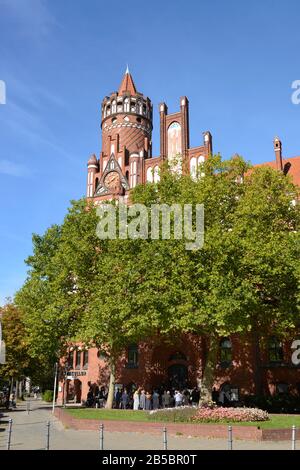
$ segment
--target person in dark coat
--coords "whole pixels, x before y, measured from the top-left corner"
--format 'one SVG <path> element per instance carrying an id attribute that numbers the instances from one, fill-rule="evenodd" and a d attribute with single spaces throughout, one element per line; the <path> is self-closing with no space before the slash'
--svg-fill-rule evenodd
<path id="1" fill-rule="evenodd" d="M 120 405 L 122 394 L 119 388 L 118 388 L 116 393 L 115 400 L 115 406 L 118 410 L 120 407 Z"/>

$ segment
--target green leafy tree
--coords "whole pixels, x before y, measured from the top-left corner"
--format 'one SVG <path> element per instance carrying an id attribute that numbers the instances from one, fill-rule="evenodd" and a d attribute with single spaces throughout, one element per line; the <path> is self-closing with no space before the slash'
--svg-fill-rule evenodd
<path id="1" fill-rule="evenodd" d="M 241 157 L 236 157 L 228 161 L 222 161 L 220 156 L 213 156 L 200 168 L 197 179 L 179 175 L 164 165 L 159 183 L 136 187 L 131 194 L 132 202 L 143 203 L 150 209 L 152 204 L 205 204 L 205 241 L 202 249 L 191 251 L 186 249 L 186 240 L 164 239 L 100 240 L 96 234 L 98 219 L 95 208 L 82 201 L 73 203 L 62 225 L 51 227 L 42 237 L 34 236 L 34 253 L 27 261 L 30 267 L 28 279 L 16 297 L 17 304 L 22 308 L 33 355 L 45 357 L 45 361 L 65 354 L 67 345 L 73 341 L 81 341 L 97 347 L 105 353 L 110 371 L 108 407 L 112 407 L 116 365 L 125 347 L 131 343 L 156 336 L 171 338 L 191 332 L 207 338 L 208 350 L 202 383 L 201 402 L 209 401 L 214 378 L 220 337 L 235 333 L 261 335 L 274 329 L 283 334 L 298 324 L 299 320 L 299 206 L 290 204 L 297 196 L 296 189 L 288 178 L 269 168 L 251 170 Z"/>
<path id="2" fill-rule="evenodd" d="M 194 332 L 207 338 L 208 350 L 204 371 L 201 390 L 201 402 L 211 401 L 211 394 L 216 368 L 220 338 L 235 333 L 242 335 L 252 335 L 254 341 L 258 342 L 261 336 L 274 332 L 284 335 L 299 325 L 299 205 L 291 204 L 299 195 L 298 190 L 286 176 L 270 168 L 249 169 L 241 157 L 236 157 L 228 161 L 221 161 L 220 155 L 210 158 L 199 170 L 198 180 L 192 181 L 189 177 L 179 176 L 167 170 L 162 171 L 160 184 L 137 188 L 134 195 L 134 200 L 150 204 L 157 202 L 176 203 L 203 203 L 205 208 L 205 242 L 202 250 L 192 251 L 182 251 L 181 256 L 185 267 L 183 271 L 187 281 L 184 288 L 190 292 L 191 305 L 185 304 L 185 308 L 174 308 L 170 330 L 177 328 L 183 332 Z"/>
<path id="3" fill-rule="evenodd" d="M 14 379 L 18 380 L 25 377 L 30 365 L 30 357 L 28 351 L 28 344 L 26 340 L 26 336 L 25 329 L 21 314 L 20 312 L 12 302 L 8 302 L 4 307 L 0 308 L 0 318 L 2 325 L 2 332 L 6 347 L 6 363 L 0 366 L 0 376 L 11 381 Z"/>

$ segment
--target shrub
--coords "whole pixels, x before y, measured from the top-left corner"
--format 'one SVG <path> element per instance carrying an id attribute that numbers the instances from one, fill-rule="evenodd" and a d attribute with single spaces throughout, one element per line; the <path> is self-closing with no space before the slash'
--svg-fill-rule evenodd
<path id="1" fill-rule="evenodd" d="M 171 408 L 167 408 L 155 410 L 150 411 L 149 416 L 148 414 L 148 419 L 152 421 L 173 422 L 189 422 L 192 417 L 195 413 L 196 409 L 195 407 L 186 406 L 186 407 Z"/>
<path id="2" fill-rule="evenodd" d="M 246 406 L 254 407 L 258 407 L 270 413 L 300 413 L 300 402 L 299 397 L 294 396 L 286 394 L 278 395 L 279 394 L 272 396 L 252 396 L 254 395 L 245 396 L 243 401 Z"/>
<path id="3" fill-rule="evenodd" d="M 45 391 L 42 395 L 42 399 L 47 402 L 52 402 L 53 400 L 53 391 L 51 390 L 45 390 Z"/>
<path id="4" fill-rule="evenodd" d="M 197 410 L 191 418 L 191 421 L 196 422 L 217 422 L 224 422 L 228 423 L 233 422 L 245 422 L 249 421 L 253 422 L 260 421 L 265 421 L 269 419 L 268 413 L 264 411 L 257 408 L 234 408 L 216 407 L 212 408 L 202 407 L 197 409 Z"/>

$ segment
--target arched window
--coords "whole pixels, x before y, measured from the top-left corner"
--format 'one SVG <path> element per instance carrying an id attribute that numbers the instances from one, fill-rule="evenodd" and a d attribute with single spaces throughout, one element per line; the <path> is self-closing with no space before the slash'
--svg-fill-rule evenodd
<path id="1" fill-rule="evenodd" d="M 88 353 L 90 352 L 86 349 L 85 351 L 84 349 L 83 356 L 83 368 L 87 369 L 88 367 Z"/>
<path id="2" fill-rule="evenodd" d="M 137 161 L 135 160 L 133 161 L 131 161 L 130 168 L 130 187 L 134 188 L 137 184 Z M 134 156 L 138 156 L 138 154 L 134 154 L 136 153 L 130 155 L 132 156 L 130 157 Z"/>
<path id="3" fill-rule="evenodd" d="M 81 350 L 76 350 L 75 357 L 75 367 L 76 369 L 80 369 L 81 367 Z"/>
<path id="4" fill-rule="evenodd" d="M 114 99 L 112 102 L 112 114 L 115 113 L 116 113 L 116 102 Z"/>
<path id="5" fill-rule="evenodd" d="M 127 367 L 130 368 L 137 368 L 138 366 L 138 345 L 136 344 L 132 344 L 130 345 L 129 345 L 127 353 Z"/>
<path id="6" fill-rule="evenodd" d="M 274 336 L 269 339 L 268 349 L 269 355 L 269 361 L 272 362 L 282 362 L 283 360 L 283 350 L 282 343 Z"/>
<path id="7" fill-rule="evenodd" d="M 154 179 L 154 183 L 158 183 L 160 181 L 159 168 L 160 167 L 156 166 L 154 168 L 153 174 L 154 172 L 153 181 Z"/>
<path id="8" fill-rule="evenodd" d="M 153 181 L 153 172 L 152 167 L 149 167 L 147 170 L 146 176 L 147 180 L 147 182 L 148 182 L 152 183 Z"/>
<path id="9" fill-rule="evenodd" d="M 137 103 L 137 112 L 140 114 L 142 114 L 142 103 L 143 102 L 139 101 Z"/>
<path id="10" fill-rule="evenodd" d="M 118 112 L 122 112 L 123 110 L 123 102 L 122 100 L 118 100 L 117 105 L 117 110 Z"/>
<path id="11" fill-rule="evenodd" d="M 129 171 L 127 170 L 125 175 L 126 175 L 127 182 L 129 183 Z"/>
<path id="12" fill-rule="evenodd" d="M 129 98 L 125 98 L 124 103 L 124 112 L 128 112 L 130 111 L 130 107 Z"/>
<path id="13" fill-rule="evenodd" d="M 106 115 L 110 115 L 110 105 L 107 105 L 106 110 Z"/>
<path id="14" fill-rule="evenodd" d="M 136 107 L 134 102 L 131 102 L 131 110 L 130 108 L 131 112 L 135 113 L 136 111 Z"/>
<path id="15" fill-rule="evenodd" d="M 68 362 L 68 367 L 71 369 L 75 368 L 74 367 L 74 351 L 70 351 L 69 354 L 67 364 Z"/>
<path id="16" fill-rule="evenodd" d="M 181 151 L 182 153 L 181 131 L 181 127 L 178 122 L 174 121 L 169 125 L 167 133 L 167 147 L 168 161 L 170 165 L 172 171 L 178 174 L 182 174 L 182 158 Z"/>
<path id="17" fill-rule="evenodd" d="M 230 366 L 231 365 L 232 359 L 232 344 L 230 339 L 228 338 L 223 338 L 220 343 L 220 360 L 221 366 L 226 367 Z"/>
<path id="18" fill-rule="evenodd" d="M 202 167 L 205 161 L 205 157 L 203 156 L 199 156 L 198 159 L 198 169 Z M 205 174 L 204 172 L 200 172 L 200 176 L 202 177 L 206 175 Z"/>
<path id="19" fill-rule="evenodd" d="M 190 174 L 192 179 L 196 179 L 197 175 L 197 161 L 195 157 L 192 157 L 190 161 Z"/>

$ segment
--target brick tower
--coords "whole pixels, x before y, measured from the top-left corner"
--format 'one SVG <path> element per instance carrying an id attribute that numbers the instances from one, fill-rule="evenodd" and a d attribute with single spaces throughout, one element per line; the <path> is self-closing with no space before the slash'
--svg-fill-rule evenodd
<path id="1" fill-rule="evenodd" d="M 127 68 L 118 91 L 103 99 L 101 115 L 102 143 L 102 149 L 99 161 L 94 154 L 88 161 L 87 197 L 95 201 L 100 200 L 124 197 L 126 202 L 129 189 L 134 187 L 139 183 L 144 183 L 145 165 L 145 159 L 152 157 L 152 144 L 151 140 L 152 130 L 152 105 L 150 99 L 137 91 L 132 77 Z"/>

